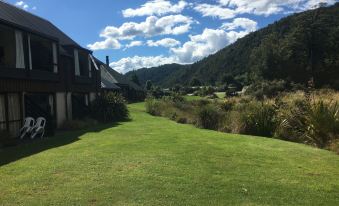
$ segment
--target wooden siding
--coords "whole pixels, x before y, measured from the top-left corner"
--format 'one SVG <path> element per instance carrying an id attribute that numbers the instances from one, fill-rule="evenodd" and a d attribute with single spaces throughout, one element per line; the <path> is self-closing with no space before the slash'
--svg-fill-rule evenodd
<path id="1" fill-rule="evenodd" d="M 33 70 L 29 69 L 27 63 L 25 69 L 8 68 L 0 68 L 0 92 L 30 92 L 34 93 L 45 92 L 88 92 L 86 93 L 93 92 L 97 93 L 100 92 L 101 84 L 100 75 L 100 71 L 94 70 L 94 65 L 92 68 L 92 78 L 86 77 L 76 77 L 74 73 L 74 61 L 72 55 L 67 56 L 67 54 L 61 56 L 58 48 L 58 73 L 49 72 L 37 70 L 33 68 Z M 28 63 L 28 52 L 27 37 L 28 33 L 24 31 L 24 41 L 25 59 Z M 68 53 L 72 54 L 74 47 L 70 46 L 65 46 L 64 49 Z M 49 39 L 55 43 L 56 39 Z M 85 52 L 86 50 L 89 54 L 89 51 L 84 49 Z"/>

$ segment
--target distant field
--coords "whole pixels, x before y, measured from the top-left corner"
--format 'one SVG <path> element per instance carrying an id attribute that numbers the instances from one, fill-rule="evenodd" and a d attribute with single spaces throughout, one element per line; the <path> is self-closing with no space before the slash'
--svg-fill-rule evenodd
<path id="1" fill-rule="evenodd" d="M 204 97 L 196 96 L 185 96 L 185 99 L 189 101 L 198 100 L 203 98 Z"/>
<path id="2" fill-rule="evenodd" d="M 228 134 L 199 129 L 189 125 L 181 125 L 164 118 L 151 116 L 144 112 L 144 103 L 130 105 L 131 121 L 113 125 L 108 125 L 85 131 L 65 133 L 52 138 L 0 151 L 0 205 L 195 205 L 339 205 L 339 157 L 333 153 L 303 145 L 274 139 Z"/>
<path id="3" fill-rule="evenodd" d="M 225 98 L 225 92 L 216 92 L 215 94 L 219 97 L 217 98 L 221 98 L 221 99 Z"/>

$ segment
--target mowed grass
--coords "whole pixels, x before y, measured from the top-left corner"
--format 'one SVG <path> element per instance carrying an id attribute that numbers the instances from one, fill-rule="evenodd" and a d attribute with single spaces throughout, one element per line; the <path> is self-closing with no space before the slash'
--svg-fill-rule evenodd
<path id="1" fill-rule="evenodd" d="M 191 101 L 203 99 L 203 97 L 197 96 L 186 96 L 188 95 L 184 96 L 187 101 Z"/>
<path id="2" fill-rule="evenodd" d="M 316 149 L 305 145 L 265 138 L 223 134 L 218 132 L 198 129 L 188 125 L 181 125 L 163 118 L 150 116 L 144 112 L 144 104 L 134 104 L 129 106 L 132 120 L 107 128 L 97 128 L 92 132 L 75 132 L 62 134 L 54 138 L 0 151 L 0 205 L 194 205 L 339 205 L 339 156 L 328 151 Z"/>
<path id="3" fill-rule="evenodd" d="M 218 92 L 214 93 L 216 94 L 218 98 L 223 99 L 225 98 L 225 92 Z"/>

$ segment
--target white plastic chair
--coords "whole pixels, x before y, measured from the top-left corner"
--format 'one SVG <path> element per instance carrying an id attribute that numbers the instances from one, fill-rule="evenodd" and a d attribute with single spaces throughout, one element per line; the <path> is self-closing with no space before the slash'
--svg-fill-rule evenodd
<path id="1" fill-rule="evenodd" d="M 20 136 L 20 139 L 23 139 L 26 135 L 30 134 L 30 133 L 32 129 L 35 124 L 35 122 L 34 118 L 30 117 L 26 117 L 28 118 L 25 118 L 23 127 L 21 128 L 19 132 Z"/>
<path id="2" fill-rule="evenodd" d="M 45 131 L 46 119 L 42 117 L 38 117 L 40 118 L 37 118 L 35 126 L 32 128 L 31 135 L 31 139 L 34 139 L 37 135 L 41 135 L 40 138 L 43 138 Z"/>

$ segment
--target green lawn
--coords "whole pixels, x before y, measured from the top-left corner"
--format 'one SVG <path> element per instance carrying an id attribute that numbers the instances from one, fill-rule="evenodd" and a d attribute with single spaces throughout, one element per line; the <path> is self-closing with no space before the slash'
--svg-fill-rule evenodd
<path id="1" fill-rule="evenodd" d="M 203 99 L 203 97 L 197 96 L 184 96 L 187 101 L 190 101 Z"/>
<path id="2" fill-rule="evenodd" d="M 219 97 L 217 98 L 224 99 L 225 97 L 225 92 L 218 92 L 214 93 Z"/>
<path id="3" fill-rule="evenodd" d="M 0 151 L 0 205 L 148 205 L 292 205 L 339 205 L 339 156 L 328 151 L 316 149 L 309 146 L 265 138 L 223 134 L 217 132 L 197 129 L 190 125 L 181 125 L 163 118 L 153 117 L 145 113 L 143 104 L 132 104 L 130 108 L 132 121 L 114 125 L 106 125 L 89 132 L 81 132 L 65 133 L 54 138 Z"/>

